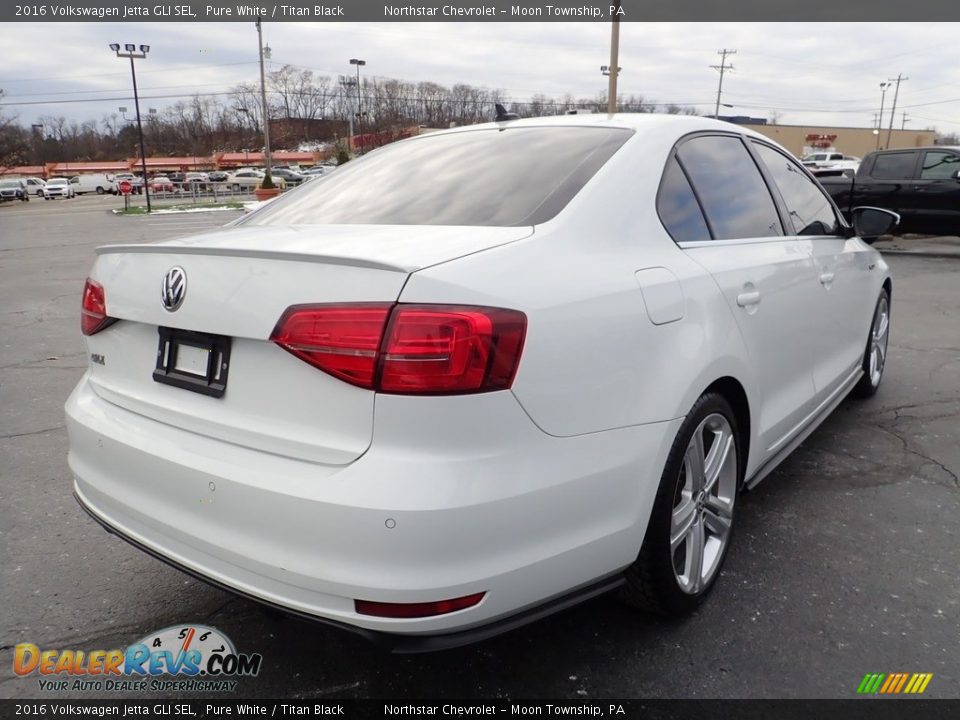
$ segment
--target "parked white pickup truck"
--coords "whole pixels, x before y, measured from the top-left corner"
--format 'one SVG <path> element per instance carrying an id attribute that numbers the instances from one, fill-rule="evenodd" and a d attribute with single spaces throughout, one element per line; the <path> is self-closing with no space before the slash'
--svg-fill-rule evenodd
<path id="1" fill-rule="evenodd" d="M 842 174 L 847 170 L 851 176 L 855 174 L 861 162 L 861 158 L 832 151 L 824 151 L 805 155 L 800 162 L 815 175 L 825 172 L 832 174 Z"/>

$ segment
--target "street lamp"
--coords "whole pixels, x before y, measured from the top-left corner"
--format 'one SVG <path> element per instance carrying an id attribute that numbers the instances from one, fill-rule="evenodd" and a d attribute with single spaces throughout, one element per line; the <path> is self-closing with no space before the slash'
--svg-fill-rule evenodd
<path id="1" fill-rule="evenodd" d="M 45 153 L 44 152 L 45 146 L 43 134 L 44 126 L 42 123 L 36 123 L 31 126 L 33 131 L 35 152 L 38 145 L 40 150 L 39 153 L 40 163 L 43 168 L 43 176 L 45 180 L 46 178 Z"/>
<path id="2" fill-rule="evenodd" d="M 145 59 L 150 49 L 149 45 L 139 44 L 139 53 L 136 44 L 126 43 L 122 52 L 119 43 L 112 43 L 108 46 L 118 57 L 129 58 L 132 77 L 137 122 L 143 177 L 143 190 L 146 197 L 147 213 L 151 212 L 151 203 L 147 173 L 144 138 L 142 128 L 136 79 L 134 59 Z"/>
<path id="3" fill-rule="evenodd" d="M 877 151 L 880 146 L 880 129 L 882 126 L 882 122 L 885 96 L 885 92 L 892 83 L 888 82 L 883 82 L 879 83 L 882 95 L 881 98 L 880 114 L 878 117 L 878 122 L 875 133 L 877 135 L 876 146 Z"/>
<path id="4" fill-rule="evenodd" d="M 362 125 L 362 109 L 361 100 L 362 96 L 361 92 L 360 75 L 360 67 L 366 65 L 366 61 L 355 58 L 351 58 L 348 63 L 356 66 L 357 76 L 358 114 L 357 112 L 358 128 L 358 135 L 362 136 L 363 132 Z"/>

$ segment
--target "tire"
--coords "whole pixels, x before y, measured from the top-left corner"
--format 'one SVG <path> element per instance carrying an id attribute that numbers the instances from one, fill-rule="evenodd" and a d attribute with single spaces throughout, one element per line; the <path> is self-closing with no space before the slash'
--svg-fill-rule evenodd
<path id="1" fill-rule="evenodd" d="M 850 393 L 855 397 L 862 398 L 869 398 L 876 394 L 882 381 L 888 348 L 890 321 L 890 297 L 888 292 L 884 287 L 878 298 L 871 321 L 862 363 L 863 375 Z"/>
<path id="2" fill-rule="evenodd" d="M 96 194 L 98 195 L 102 195 L 104 194 L 104 190 L 103 188 L 98 186 L 96 189 Z"/>
<path id="3" fill-rule="evenodd" d="M 705 599 L 715 584 L 731 542 L 737 497 L 743 476 L 745 462 L 736 415 L 724 397 L 716 393 L 706 393 L 698 399 L 682 424 L 672 446 L 663 472 L 644 540 L 636 561 L 625 572 L 626 584 L 620 591 L 620 599 L 634 607 L 672 617 L 681 617 L 695 610 Z"/>

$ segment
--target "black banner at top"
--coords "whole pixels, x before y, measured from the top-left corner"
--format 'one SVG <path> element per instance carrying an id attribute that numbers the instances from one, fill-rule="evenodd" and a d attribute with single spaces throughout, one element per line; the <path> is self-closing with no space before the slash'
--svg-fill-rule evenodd
<path id="1" fill-rule="evenodd" d="M 625 22 L 680 21 L 960 21 L 960 3 L 955 0 L 912 0 L 908 2 L 877 2 L 873 0 L 698 0 L 623 0 L 619 6 L 615 0 L 293 0 L 210 1 L 182 0 L 177 3 L 158 3 L 147 0 L 54 0 L 46 2 L 5 2 L 0 5 L 0 21 L 11 22 L 250 22 L 260 17 L 267 22 L 607 22 L 616 17 Z"/>

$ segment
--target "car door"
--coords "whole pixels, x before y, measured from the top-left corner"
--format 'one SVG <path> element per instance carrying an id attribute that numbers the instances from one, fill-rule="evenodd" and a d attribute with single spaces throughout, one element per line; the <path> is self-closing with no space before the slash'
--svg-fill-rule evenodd
<path id="1" fill-rule="evenodd" d="M 808 242 L 784 235 L 782 221 L 770 191 L 756 163 L 740 136 L 721 134 L 699 134 L 687 138 L 677 146 L 675 160 L 694 190 L 710 232 L 710 239 L 679 242 L 682 249 L 713 276 L 737 324 L 750 358 L 761 397 L 754 417 L 759 436 L 767 450 L 777 449 L 812 410 L 814 393 L 809 336 L 814 329 L 814 318 L 802 310 L 810 305 L 816 281 Z"/>
<path id="2" fill-rule="evenodd" d="M 868 265 L 869 251 L 860 240 L 848 237 L 828 196 L 798 164 L 783 152 L 759 140 L 751 140 L 750 144 L 768 175 L 768 179 L 777 192 L 789 225 L 787 231 L 809 247 L 817 280 L 811 304 L 796 308 L 798 312 L 810 313 L 816 320 L 817 328 L 807 339 L 813 351 L 811 367 L 818 405 L 837 391 L 858 367 L 863 355 L 867 329 L 864 322 L 872 302 Z"/>
<path id="3" fill-rule="evenodd" d="M 960 168 L 960 154 L 954 150 L 923 150 L 918 170 L 918 174 L 911 187 L 912 211 L 915 216 L 914 224 L 916 228 L 933 232 L 960 232 L 960 181 L 957 177 L 957 172 Z"/>
<path id="4" fill-rule="evenodd" d="M 866 168 L 868 180 L 859 177 L 854 189 L 853 206 L 874 206 L 888 209 L 902 214 L 905 222 L 912 222 L 915 211 L 911 194 L 919 152 L 914 150 L 905 150 L 892 152 L 881 152 L 869 159 L 870 166 Z"/>

